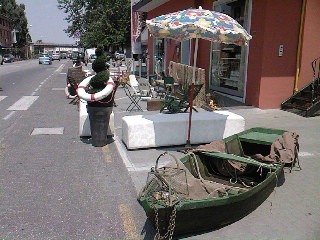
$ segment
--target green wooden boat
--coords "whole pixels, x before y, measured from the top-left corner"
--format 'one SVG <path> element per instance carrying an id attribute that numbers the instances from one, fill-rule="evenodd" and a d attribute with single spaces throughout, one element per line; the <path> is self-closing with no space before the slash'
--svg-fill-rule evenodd
<path id="1" fill-rule="evenodd" d="M 197 152 L 183 156 L 179 161 L 183 167 L 179 167 L 180 171 L 184 167 L 192 174 L 195 179 L 199 180 L 199 174 L 204 181 L 219 184 L 227 189 L 223 194 L 217 194 L 213 197 L 208 197 L 200 199 L 191 199 L 187 197 L 182 197 L 172 204 L 163 204 L 161 197 L 154 197 L 158 192 L 151 194 L 147 192 L 151 189 L 150 185 L 155 184 L 157 178 L 150 180 L 140 195 L 138 199 L 159 235 L 177 235 L 221 228 L 238 220 L 249 214 L 265 201 L 273 191 L 277 184 L 278 178 L 283 169 L 284 165 L 280 163 L 262 163 L 248 157 L 247 156 L 259 153 L 266 155 L 270 150 L 271 144 L 281 136 L 286 131 L 282 130 L 261 128 L 253 128 L 223 139 L 226 144 L 226 148 L 233 148 L 238 144 L 241 150 L 237 149 L 232 153 L 210 152 Z M 220 163 L 226 163 L 230 161 L 245 164 L 247 170 L 240 176 L 236 180 L 232 174 L 228 177 L 225 173 L 221 174 L 219 170 Z"/>

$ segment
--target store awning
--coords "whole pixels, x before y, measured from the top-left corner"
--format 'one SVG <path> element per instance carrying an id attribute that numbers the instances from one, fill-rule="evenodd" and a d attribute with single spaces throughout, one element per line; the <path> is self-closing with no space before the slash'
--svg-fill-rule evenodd
<path id="1" fill-rule="evenodd" d="M 143 45 L 147 45 L 148 43 L 148 29 L 146 28 L 142 31 L 141 36 L 141 44 Z"/>
<path id="2" fill-rule="evenodd" d="M 134 4 L 133 7 L 132 11 L 148 12 L 156 8 L 169 1 L 170 0 L 140 0 L 140 1 Z"/>

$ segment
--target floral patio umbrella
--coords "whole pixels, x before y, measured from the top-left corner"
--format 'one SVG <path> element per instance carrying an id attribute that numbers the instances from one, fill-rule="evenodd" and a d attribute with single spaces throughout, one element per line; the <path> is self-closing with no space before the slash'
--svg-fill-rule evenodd
<path id="1" fill-rule="evenodd" d="M 190 145 L 190 138 L 191 126 L 193 90 L 194 89 L 196 65 L 198 46 L 198 40 L 199 38 L 227 44 L 246 45 L 248 41 L 252 38 L 247 32 L 236 20 L 225 14 L 218 12 L 202 9 L 200 6 L 199 9 L 188 9 L 159 16 L 155 18 L 146 21 L 147 26 L 152 36 L 159 38 L 167 38 L 181 41 L 182 40 L 196 39 L 195 43 L 193 77 L 190 93 L 190 107 L 189 124 L 187 145 Z"/>
<path id="2" fill-rule="evenodd" d="M 163 38 L 168 38 L 178 40 L 186 40 L 194 38 L 198 38 L 229 44 L 244 45 L 252 38 L 243 27 L 235 20 L 229 16 L 222 13 L 203 9 L 200 6 L 199 9 L 189 9 L 160 16 L 146 21 L 148 29 L 154 37 Z"/>

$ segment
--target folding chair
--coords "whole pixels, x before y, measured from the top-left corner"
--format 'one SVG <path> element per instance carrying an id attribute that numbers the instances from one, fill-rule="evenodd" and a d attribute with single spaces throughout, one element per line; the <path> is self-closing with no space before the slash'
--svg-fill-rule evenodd
<path id="1" fill-rule="evenodd" d="M 129 74 L 129 84 L 135 91 L 135 92 L 139 93 L 139 83 L 136 78 L 136 76 L 131 74 L 130 76 Z"/>
<path id="2" fill-rule="evenodd" d="M 148 79 L 144 78 L 140 78 L 138 82 L 139 93 L 141 97 L 141 99 L 151 99 L 152 97 L 152 88 L 150 84 Z"/>
<path id="3" fill-rule="evenodd" d="M 138 111 L 142 111 L 144 110 L 140 107 L 139 102 L 141 100 L 141 96 L 140 95 L 131 85 L 127 84 L 126 85 L 124 88 L 125 93 L 131 101 L 131 102 L 126 111 L 130 111 L 130 112 L 137 108 Z"/>
<path id="4" fill-rule="evenodd" d="M 67 78 L 67 84 L 69 89 L 68 89 L 71 96 L 75 96 L 76 97 L 72 99 L 71 103 L 75 103 L 78 104 L 79 102 L 79 98 L 76 91 L 78 87 L 78 85 L 82 80 L 86 78 L 86 73 L 82 71 L 82 68 L 80 67 L 76 68 L 74 67 L 70 67 L 69 69 L 68 67 Z"/>
<path id="5" fill-rule="evenodd" d="M 174 95 L 167 95 L 164 100 L 163 102 L 163 106 L 160 112 L 163 112 L 163 110 L 167 110 L 169 114 L 170 113 L 187 112 L 190 107 L 190 91 L 191 85 L 186 89 L 181 89 L 177 91 L 176 91 Z M 203 85 L 203 83 L 199 84 L 194 84 L 193 101 L 199 93 Z M 197 110 L 193 107 L 191 108 L 197 112 Z"/>
<path id="6" fill-rule="evenodd" d="M 164 77 L 163 80 L 164 82 L 162 86 L 159 86 L 157 90 L 155 91 L 157 92 L 159 97 L 162 98 L 169 94 L 171 94 L 173 92 L 174 78 L 172 77 Z"/>

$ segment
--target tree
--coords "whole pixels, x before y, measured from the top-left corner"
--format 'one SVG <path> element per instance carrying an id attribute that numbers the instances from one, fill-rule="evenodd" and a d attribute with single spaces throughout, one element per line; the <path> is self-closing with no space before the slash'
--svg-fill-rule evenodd
<path id="1" fill-rule="evenodd" d="M 0 8 L 0 14 L 9 18 L 12 19 L 13 25 L 13 29 L 14 29 L 18 32 L 17 39 L 16 47 L 21 47 L 25 46 L 26 42 L 26 36 L 30 36 L 28 30 L 28 23 L 25 12 L 25 5 L 23 4 L 18 5 L 15 0 L 0 0 L 1 7 Z"/>
<path id="2" fill-rule="evenodd" d="M 58 0 L 58 8 L 68 14 L 66 19 L 71 25 L 65 30 L 71 37 L 75 32 L 80 32 L 81 36 L 80 40 L 83 47 L 96 47 L 101 44 L 108 49 L 109 47 L 116 49 L 130 44 L 130 21 L 131 17 L 130 15 L 131 11 L 130 10 L 131 4 L 130 0 L 98 0 L 94 1 L 88 0 Z"/>

